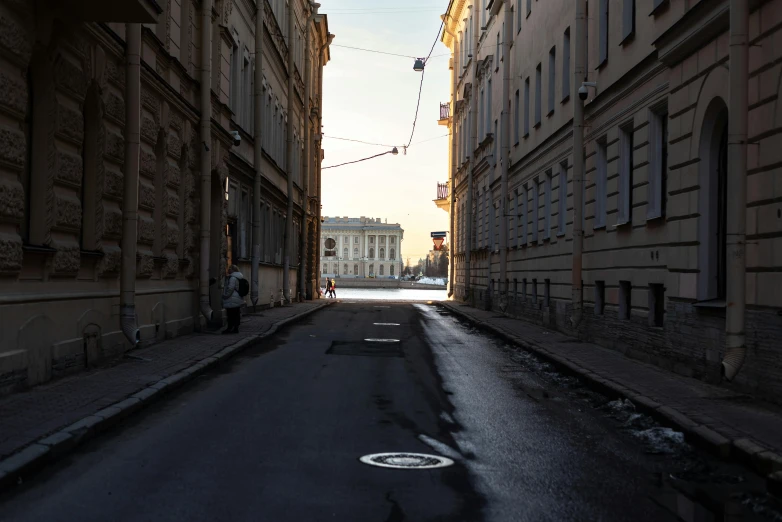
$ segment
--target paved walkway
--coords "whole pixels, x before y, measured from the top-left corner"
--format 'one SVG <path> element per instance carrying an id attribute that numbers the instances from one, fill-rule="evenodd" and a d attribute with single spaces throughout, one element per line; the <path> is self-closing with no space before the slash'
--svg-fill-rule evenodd
<path id="1" fill-rule="evenodd" d="M 649 364 L 628 358 L 620 353 L 591 343 L 576 341 L 572 337 L 517 319 L 504 316 L 495 311 L 485 311 L 457 303 L 442 303 L 449 309 L 505 338 L 568 368 L 585 378 L 630 399 L 640 408 L 652 413 L 658 418 L 684 432 L 688 439 L 702 443 L 725 456 L 736 457 L 764 474 L 782 470 L 782 408 L 757 401 L 728 389 L 671 373 Z"/>
<path id="2" fill-rule="evenodd" d="M 131 357 L 125 357 L 115 361 L 109 366 L 75 374 L 25 391 L 0 398 L 0 460 L 57 430 L 94 414 L 193 366 L 204 365 L 204 360 L 216 361 L 215 356 L 233 345 L 252 338 L 256 339 L 279 325 L 327 305 L 324 301 L 272 308 L 257 315 L 242 317 L 241 334 L 231 335 L 207 334 L 193 334 L 179 337 L 130 352 Z"/>

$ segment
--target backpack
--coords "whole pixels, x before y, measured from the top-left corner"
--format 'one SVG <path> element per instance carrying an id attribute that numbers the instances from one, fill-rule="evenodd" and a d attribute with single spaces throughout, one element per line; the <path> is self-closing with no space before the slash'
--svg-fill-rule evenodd
<path id="1" fill-rule="evenodd" d="M 237 291 L 240 297 L 244 297 L 248 295 L 250 290 L 250 286 L 248 281 L 243 278 L 238 280 L 238 284 Z"/>

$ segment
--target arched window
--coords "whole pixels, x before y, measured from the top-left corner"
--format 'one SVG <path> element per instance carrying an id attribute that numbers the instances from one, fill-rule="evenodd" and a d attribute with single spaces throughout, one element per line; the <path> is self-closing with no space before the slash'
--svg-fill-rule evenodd
<path id="1" fill-rule="evenodd" d="M 344 264 L 343 269 L 343 275 L 347 275 L 348 273 L 348 265 L 346 264 Z"/>
<path id="2" fill-rule="evenodd" d="M 370 248 L 369 251 L 369 257 L 370 259 L 374 259 L 375 257 L 375 253 L 374 248 Z"/>
<path id="3" fill-rule="evenodd" d="M 327 274 L 328 272 L 328 265 L 327 263 L 323 265 L 323 274 Z"/>
<path id="4" fill-rule="evenodd" d="M 349 252 L 348 248 L 344 248 L 343 251 L 343 258 L 348 258 Z"/>
<path id="5" fill-rule="evenodd" d="M 393 276 L 395 275 L 395 265 L 391 264 L 393 265 L 390 265 L 390 275 Z"/>
<path id="6" fill-rule="evenodd" d="M 384 265 L 381 264 L 379 268 L 379 275 L 383 276 L 384 274 Z"/>
<path id="7" fill-rule="evenodd" d="M 395 260 L 395 249 L 393 248 L 390 249 L 390 254 L 389 258 L 392 260 Z"/>
<path id="8" fill-rule="evenodd" d="M 374 276 L 374 264 L 370 264 L 369 267 L 369 277 Z"/>
<path id="9" fill-rule="evenodd" d="M 379 254 L 380 259 L 385 259 L 385 248 L 380 247 Z"/>
<path id="10" fill-rule="evenodd" d="M 358 248 L 354 248 L 353 253 L 353 257 L 356 258 L 358 257 Z"/>
<path id="11" fill-rule="evenodd" d="M 353 271 L 353 275 L 358 276 L 359 274 L 358 264 L 354 264 Z"/>

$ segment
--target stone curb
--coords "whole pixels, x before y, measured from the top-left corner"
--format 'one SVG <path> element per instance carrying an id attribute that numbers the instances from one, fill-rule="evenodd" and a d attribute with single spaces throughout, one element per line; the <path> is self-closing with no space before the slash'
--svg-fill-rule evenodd
<path id="1" fill-rule="evenodd" d="M 0 461 L 0 494 L 22 482 L 24 477 L 34 473 L 48 463 L 72 451 L 79 445 L 100 432 L 109 429 L 140 409 L 158 399 L 165 393 L 181 386 L 221 362 L 273 335 L 282 328 L 332 304 L 324 303 L 311 309 L 275 323 L 266 332 L 245 338 L 225 348 L 213 355 L 197 362 L 182 370 L 140 390 L 123 400 L 99 411 L 32 443 L 23 449 Z"/>
<path id="2" fill-rule="evenodd" d="M 578 364 L 536 343 L 519 337 L 505 330 L 477 318 L 449 303 L 439 302 L 442 306 L 477 326 L 537 354 L 569 372 L 586 380 L 593 386 L 610 395 L 616 395 L 628 399 L 643 411 L 663 424 L 681 431 L 689 442 L 699 446 L 722 458 L 736 460 L 762 475 L 767 477 L 767 485 L 769 492 L 782 496 L 782 457 L 778 454 L 751 438 L 732 439 L 719 433 L 715 427 L 702 425 L 681 412 L 657 402 L 651 398 L 633 391 L 618 383 L 580 367 Z"/>

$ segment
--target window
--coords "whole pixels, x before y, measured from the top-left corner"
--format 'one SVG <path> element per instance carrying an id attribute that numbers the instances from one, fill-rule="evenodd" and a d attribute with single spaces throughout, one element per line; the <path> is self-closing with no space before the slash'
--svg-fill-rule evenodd
<path id="1" fill-rule="evenodd" d="M 522 226 L 522 245 L 527 245 L 528 241 L 528 218 L 527 209 L 528 191 L 526 185 L 521 193 L 522 199 L 522 208 L 521 212 Z"/>
<path id="2" fill-rule="evenodd" d="M 382 276 L 384 275 L 384 266 L 382 263 L 379 267 L 379 275 Z"/>
<path id="3" fill-rule="evenodd" d="M 353 275 L 358 276 L 359 274 L 359 266 L 358 264 L 354 264 L 353 267 Z"/>
<path id="4" fill-rule="evenodd" d="M 530 0 L 526 0 L 526 16 L 529 17 L 531 13 L 531 9 L 532 1 Z"/>
<path id="5" fill-rule="evenodd" d="M 485 109 L 484 106 L 484 90 L 481 88 L 479 100 L 478 115 L 478 137 L 479 141 L 482 141 L 484 137 L 484 132 L 488 132 L 488 130 L 484 131 L 483 127 L 483 123 L 484 119 L 483 117 Z"/>
<path id="6" fill-rule="evenodd" d="M 668 0 L 652 0 L 653 7 L 652 12 L 652 14 L 656 13 L 659 8 L 668 3 Z"/>
<path id="7" fill-rule="evenodd" d="M 381 247 L 379 250 L 379 255 L 380 259 L 385 259 L 385 252 L 386 254 L 385 248 Z"/>
<path id="8" fill-rule="evenodd" d="M 650 123 L 649 168 L 647 219 L 662 218 L 665 214 L 665 208 L 667 165 L 667 114 L 652 112 L 650 118 Z"/>
<path id="9" fill-rule="evenodd" d="M 549 53 L 548 90 L 548 114 L 549 116 L 553 114 L 555 110 L 556 72 L 556 47 L 552 47 Z"/>
<path id="10" fill-rule="evenodd" d="M 375 240 L 375 237 L 374 236 L 370 236 L 369 240 L 370 244 L 374 244 Z"/>
<path id="11" fill-rule="evenodd" d="M 632 287 L 630 281 L 620 281 L 619 304 L 619 318 L 625 320 L 629 320 L 631 316 L 631 297 Z"/>
<path id="12" fill-rule="evenodd" d="M 544 306 L 548 308 L 549 306 L 550 308 L 550 279 L 545 279 L 544 282 Z"/>
<path id="13" fill-rule="evenodd" d="M 662 327 L 664 324 L 665 307 L 664 288 L 664 284 L 650 284 L 649 287 L 648 303 L 649 309 L 649 325 L 655 327 Z"/>
<path id="14" fill-rule="evenodd" d="M 389 240 L 391 245 L 394 245 L 395 243 L 396 236 L 395 238 L 395 236 L 391 236 Z"/>
<path id="15" fill-rule="evenodd" d="M 241 67 L 241 58 L 237 41 L 237 46 L 233 46 L 231 50 L 230 65 L 230 92 L 229 97 L 230 107 L 234 114 L 234 119 L 238 122 L 240 115 Z"/>
<path id="16" fill-rule="evenodd" d="M 395 274 L 395 265 L 391 264 L 393 265 L 390 265 L 390 271 L 389 275 L 394 276 Z"/>
<path id="17" fill-rule="evenodd" d="M 369 275 L 372 277 L 374 277 L 374 264 L 370 264 L 369 267 Z"/>
<path id="18" fill-rule="evenodd" d="M 522 13 L 521 4 L 522 0 L 518 0 L 518 5 L 516 11 L 516 17 L 517 33 L 520 33 L 522 26 Z"/>
<path id="19" fill-rule="evenodd" d="M 632 203 L 633 181 L 633 133 L 632 122 L 628 125 L 620 128 L 620 155 L 619 159 L 618 200 L 618 212 L 617 225 L 627 224 L 632 222 Z"/>
<path id="20" fill-rule="evenodd" d="M 497 209 L 496 204 L 492 203 L 490 206 L 489 225 L 489 234 L 490 248 L 492 251 L 496 251 L 497 244 L 496 231 L 495 226 Z"/>
<path id="21" fill-rule="evenodd" d="M 532 204 L 530 210 L 532 217 L 533 228 L 532 231 L 532 242 L 538 242 L 539 218 L 538 200 L 539 196 L 539 180 L 535 180 L 532 185 Z"/>
<path id="22" fill-rule="evenodd" d="M 359 244 L 359 237 L 355 236 L 357 237 L 354 237 L 354 244 Z"/>
<path id="23" fill-rule="evenodd" d="M 552 172 L 549 170 L 545 175 L 543 187 L 544 197 L 544 239 L 550 239 L 551 235 L 551 190 Z"/>
<path id="24" fill-rule="evenodd" d="M 567 211 L 567 163 L 561 163 L 558 178 L 559 187 L 558 202 L 558 235 L 561 236 L 565 235 Z"/>
<path id="25" fill-rule="evenodd" d="M 535 80 L 536 82 L 535 86 L 536 90 L 535 107 L 535 127 L 537 127 L 541 124 L 542 114 L 541 116 L 542 110 L 542 66 L 539 62 L 536 69 L 536 76 Z"/>
<path id="26" fill-rule="evenodd" d="M 349 254 L 349 250 L 348 248 L 344 248 L 343 251 L 343 258 L 348 258 Z"/>
<path id="27" fill-rule="evenodd" d="M 516 144 L 520 143 L 519 142 L 520 120 L 520 92 L 518 89 L 515 93 L 514 114 L 514 139 Z"/>
<path id="28" fill-rule="evenodd" d="M 496 64 L 496 70 L 500 69 L 499 68 L 500 61 L 502 60 L 503 56 L 501 55 L 500 44 L 500 32 L 498 32 L 496 38 L 496 52 L 495 56 L 497 57 Z"/>
<path id="29" fill-rule="evenodd" d="M 622 41 L 625 41 L 634 35 L 635 29 L 636 0 L 623 0 L 622 31 Z"/>
<path id="30" fill-rule="evenodd" d="M 604 315 L 605 291 L 605 281 L 595 281 L 594 292 L 594 315 Z"/>
<path id="31" fill-rule="evenodd" d="M 489 247 L 490 233 L 490 222 L 489 215 L 490 217 L 491 200 L 490 191 L 485 189 L 484 194 L 484 210 L 483 247 Z"/>
<path id="32" fill-rule="evenodd" d="M 508 231 L 508 248 L 516 245 L 515 236 L 516 233 L 515 226 L 516 200 L 518 196 L 516 195 L 515 197 L 511 196 L 509 198 L 509 202 L 508 209 L 509 207 L 508 218 L 509 222 Z"/>
<path id="33" fill-rule="evenodd" d="M 374 259 L 375 257 L 375 252 L 374 248 L 370 248 L 369 251 L 369 257 L 370 259 Z"/>
<path id="34" fill-rule="evenodd" d="M 380 236 L 379 241 L 379 242 L 381 245 L 385 245 L 386 243 L 386 236 Z"/>
<path id="35" fill-rule="evenodd" d="M 529 121 L 530 99 L 530 81 L 528 77 L 525 81 L 524 90 L 524 137 L 527 137 L 529 134 Z"/>
<path id="36" fill-rule="evenodd" d="M 599 51 L 598 68 L 602 66 L 607 62 L 608 56 L 608 41 L 609 29 L 608 25 L 609 21 L 609 0 L 599 0 Z"/>
<path id="37" fill-rule="evenodd" d="M 354 248 L 353 253 L 353 257 L 356 258 L 359 256 L 359 252 L 358 248 Z"/>
<path id="38" fill-rule="evenodd" d="M 513 35 L 514 25 L 513 27 L 514 21 L 514 6 L 511 6 L 510 11 L 510 19 L 509 17 L 510 29 L 509 34 Z M 511 46 L 513 45 L 513 41 L 512 41 L 508 44 Z"/>
<path id="39" fill-rule="evenodd" d="M 527 281 L 525 277 L 522 281 L 522 298 L 525 302 L 527 299 Z"/>
<path id="40" fill-rule="evenodd" d="M 537 279 L 533 277 L 532 284 L 532 299 L 533 303 L 537 304 L 538 300 L 537 283 Z"/>
<path id="41" fill-rule="evenodd" d="M 487 103 L 485 108 L 486 112 L 485 111 L 486 118 L 485 133 L 487 134 L 491 132 L 492 106 L 492 81 L 490 77 L 488 81 L 487 98 Z"/>
<path id="42" fill-rule="evenodd" d="M 328 263 L 324 263 L 323 268 L 323 275 L 328 274 Z"/>
<path id="43" fill-rule="evenodd" d="M 595 210 L 594 222 L 593 229 L 605 228 L 606 224 L 606 201 L 607 197 L 606 193 L 607 177 L 607 143 L 604 139 L 597 142 L 597 152 L 595 182 Z"/>
<path id="44" fill-rule="evenodd" d="M 571 78 L 570 65 L 571 48 L 570 37 L 570 28 L 567 28 L 564 33 L 563 44 L 562 73 L 562 102 L 568 100 L 570 95 L 570 76 Z"/>
<path id="45" fill-rule="evenodd" d="M 495 163 L 501 161 L 497 154 L 498 143 L 499 141 L 498 126 L 498 121 L 496 118 L 494 122 L 493 146 L 493 155 L 495 159 Z"/>
<path id="46" fill-rule="evenodd" d="M 391 260 L 395 260 L 395 249 L 393 248 L 391 248 L 390 251 L 389 259 Z"/>
<path id="47" fill-rule="evenodd" d="M 343 267 L 343 273 L 344 275 L 348 275 L 348 264 L 344 264 Z"/>

